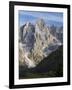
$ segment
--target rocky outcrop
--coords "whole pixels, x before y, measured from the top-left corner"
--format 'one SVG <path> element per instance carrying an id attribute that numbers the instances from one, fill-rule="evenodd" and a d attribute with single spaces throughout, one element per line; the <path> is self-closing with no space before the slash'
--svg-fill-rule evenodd
<path id="1" fill-rule="evenodd" d="M 28 67 L 28 68 L 32 68 L 37 66 L 37 64 L 38 64 L 46 57 L 51 53 L 57 49 L 61 44 L 60 40 L 56 37 L 53 35 L 51 33 L 49 29 L 46 25 L 43 19 L 39 19 L 39 21 L 38 19 L 35 25 L 33 25 L 29 22 L 28 22 L 23 26 L 20 28 L 19 33 L 19 59 L 20 63 L 18 64 L 23 65 L 24 65 Z"/>
<path id="2" fill-rule="evenodd" d="M 50 27 L 50 33 L 54 36 L 59 40 L 60 40 L 62 44 L 63 42 L 63 26 L 57 27 L 53 25 Z"/>

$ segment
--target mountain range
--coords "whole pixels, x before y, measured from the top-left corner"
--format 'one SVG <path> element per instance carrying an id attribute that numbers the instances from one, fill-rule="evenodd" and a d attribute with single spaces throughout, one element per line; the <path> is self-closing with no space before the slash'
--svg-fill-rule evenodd
<path id="1" fill-rule="evenodd" d="M 47 26 L 49 25 L 46 25 L 43 19 L 38 19 L 35 24 L 34 26 L 31 22 L 28 22 L 22 26 L 20 27 L 19 32 L 19 65 L 22 66 L 26 67 L 27 68 L 34 68 L 38 66 L 40 62 L 41 63 L 44 59 L 44 58 L 48 57 L 50 54 L 54 52 L 62 45 L 63 41 L 63 27 L 57 28 L 53 26 L 49 27 Z"/>

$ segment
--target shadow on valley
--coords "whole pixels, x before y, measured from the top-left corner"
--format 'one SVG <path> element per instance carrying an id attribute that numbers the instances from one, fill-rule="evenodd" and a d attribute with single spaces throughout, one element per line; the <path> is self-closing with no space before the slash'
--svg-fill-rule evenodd
<path id="1" fill-rule="evenodd" d="M 60 46 L 57 50 L 51 53 L 48 57 L 44 58 L 44 60 L 43 60 L 34 68 L 28 68 L 23 66 L 19 66 L 19 79 L 25 79 L 29 78 L 27 79 L 32 78 L 44 78 L 49 77 L 47 78 L 52 77 L 62 77 L 63 75 L 63 46 Z"/>

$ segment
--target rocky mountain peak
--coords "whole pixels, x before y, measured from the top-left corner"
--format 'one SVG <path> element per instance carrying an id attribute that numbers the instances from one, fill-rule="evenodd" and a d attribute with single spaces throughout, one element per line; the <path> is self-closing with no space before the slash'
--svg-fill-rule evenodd
<path id="1" fill-rule="evenodd" d="M 49 29 L 48 28 L 45 24 L 44 20 L 42 19 L 38 19 L 35 25 L 34 25 L 29 22 L 26 23 L 22 29 L 21 31 L 20 29 L 20 33 L 19 37 L 20 36 L 19 38 L 21 39 L 20 43 L 21 43 L 19 47 L 20 49 L 21 47 L 20 52 L 22 52 L 18 54 L 20 54 L 20 60 L 19 58 L 20 62 L 23 62 L 20 64 L 22 65 L 26 65 L 25 64 L 21 64 L 24 63 L 26 63 L 26 64 L 28 67 L 28 68 L 35 67 L 36 67 L 36 65 L 40 62 L 51 53 L 57 49 L 61 44 L 61 43 L 56 37 L 51 34 Z M 21 61 L 21 59 L 22 57 L 22 61 Z"/>
<path id="2" fill-rule="evenodd" d="M 32 24 L 29 22 L 27 22 L 26 25 L 28 27 Z"/>
<path id="3" fill-rule="evenodd" d="M 45 24 L 44 20 L 42 19 L 38 19 L 36 22 L 36 26 L 41 30 L 44 28 Z"/>

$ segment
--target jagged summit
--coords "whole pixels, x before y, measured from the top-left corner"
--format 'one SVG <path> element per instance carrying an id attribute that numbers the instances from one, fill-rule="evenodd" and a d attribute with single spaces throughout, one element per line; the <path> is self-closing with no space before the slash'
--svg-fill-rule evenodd
<path id="1" fill-rule="evenodd" d="M 38 19 L 36 22 L 36 27 L 39 27 L 40 31 L 41 30 L 44 28 L 45 24 L 44 20 L 42 19 Z"/>
<path id="2" fill-rule="evenodd" d="M 27 27 L 31 25 L 30 21 L 29 23 L 28 21 L 26 24 Z"/>
<path id="3" fill-rule="evenodd" d="M 37 23 L 34 25 L 29 22 L 28 22 L 20 28 L 19 33 L 19 42 L 20 40 L 19 45 L 19 50 L 20 58 L 19 56 L 20 65 L 25 65 L 29 68 L 37 67 L 35 66 L 42 61 L 40 60 L 43 60 L 43 58 L 47 57 L 47 56 L 58 48 L 61 44 L 60 40 L 56 39 L 58 38 L 56 37 L 52 34 L 51 33 L 47 26 L 46 25 L 43 19 L 39 19 L 35 22 Z"/>

